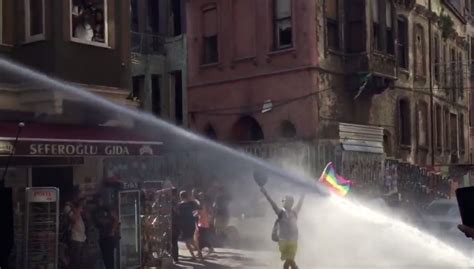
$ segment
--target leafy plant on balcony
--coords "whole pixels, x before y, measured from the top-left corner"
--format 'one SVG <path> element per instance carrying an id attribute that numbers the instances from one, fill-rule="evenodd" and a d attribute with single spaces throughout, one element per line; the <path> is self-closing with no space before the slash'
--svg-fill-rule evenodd
<path id="1" fill-rule="evenodd" d="M 439 17 L 439 19 L 438 24 L 441 30 L 442 36 L 445 39 L 447 39 L 455 36 L 454 22 L 453 21 L 449 15 L 448 15 L 442 11 Z"/>

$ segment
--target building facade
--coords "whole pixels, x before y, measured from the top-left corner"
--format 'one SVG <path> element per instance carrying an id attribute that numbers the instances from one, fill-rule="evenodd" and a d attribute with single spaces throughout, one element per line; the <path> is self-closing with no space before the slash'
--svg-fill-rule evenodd
<path id="1" fill-rule="evenodd" d="M 257 3 L 245 0 L 225 1 L 200 0 L 187 3 L 188 33 L 189 114 L 191 126 L 206 135 L 226 141 L 262 141 L 266 143 L 283 138 L 309 139 L 316 143 L 327 142 L 335 147 L 335 158 L 346 160 L 344 171 L 352 172 L 355 162 L 368 169 L 375 168 L 367 163 L 381 163 L 383 159 L 392 158 L 448 174 L 451 166 L 469 163 L 469 90 L 470 84 L 466 62 L 469 56 L 467 37 L 470 22 L 467 18 L 468 2 L 451 0 L 412 1 L 368 0 L 337 0 L 315 1 L 268 0 Z M 380 164 L 374 170 L 382 170 Z"/>
<path id="2" fill-rule="evenodd" d="M 174 122 L 179 125 L 187 126 L 186 83 L 186 40 L 185 33 L 186 27 L 184 13 L 184 0 L 149 1 L 131 0 L 131 8 L 132 80 L 132 86 L 133 96 L 144 110 L 151 112 L 156 115 Z"/>

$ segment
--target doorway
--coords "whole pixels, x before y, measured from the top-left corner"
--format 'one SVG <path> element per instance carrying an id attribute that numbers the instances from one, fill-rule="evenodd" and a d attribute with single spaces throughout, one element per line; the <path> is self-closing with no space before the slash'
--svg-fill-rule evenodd
<path id="1" fill-rule="evenodd" d="M 60 192 L 61 202 L 70 200 L 74 192 L 73 173 L 73 167 L 36 167 L 32 169 L 32 187 L 54 187 L 58 188 Z"/>

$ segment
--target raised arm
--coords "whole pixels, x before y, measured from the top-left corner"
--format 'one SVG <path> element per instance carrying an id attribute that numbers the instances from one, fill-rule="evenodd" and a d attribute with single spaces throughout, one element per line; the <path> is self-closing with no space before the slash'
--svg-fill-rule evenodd
<path id="1" fill-rule="evenodd" d="M 279 215 L 281 210 L 269 195 L 264 187 L 261 187 L 261 191 L 264 195 L 268 201 L 271 205 L 276 214 Z"/>
<path id="2" fill-rule="evenodd" d="M 296 213 L 299 213 L 301 209 L 305 198 L 305 194 L 303 194 L 300 198 L 295 208 Z"/>

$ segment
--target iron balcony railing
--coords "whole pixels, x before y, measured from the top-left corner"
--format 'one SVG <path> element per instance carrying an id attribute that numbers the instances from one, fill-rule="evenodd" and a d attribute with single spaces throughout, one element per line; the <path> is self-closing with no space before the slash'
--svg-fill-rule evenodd
<path id="1" fill-rule="evenodd" d="M 136 32 L 131 31 L 131 52 L 137 54 L 149 55 L 150 54 L 163 55 L 166 53 L 165 46 L 165 37 L 153 34 Z"/>

